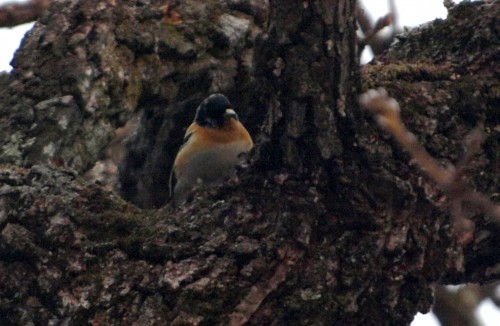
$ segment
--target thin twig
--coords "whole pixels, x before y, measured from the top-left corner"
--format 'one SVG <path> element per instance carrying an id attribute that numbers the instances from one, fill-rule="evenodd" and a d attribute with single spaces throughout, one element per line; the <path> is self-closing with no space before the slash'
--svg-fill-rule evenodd
<path id="1" fill-rule="evenodd" d="M 374 24 L 372 19 L 360 2 L 356 2 L 356 18 L 363 36 L 360 37 L 358 43 L 359 43 L 360 51 L 367 45 L 369 45 L 375 55 L 382 53 L 389 45 L 397 32 L 399 32 L 400 28 L 397 23 L 398 19 L 398 14 L 393 1 L 389 1 L 390 11 L 389 13 L 381 17 L 380 16 Z M 392 31 L 389 35 L 381 35 L 379 32 L 386 27 L 391 27 Z"/>
<path id="2" fill-rule="evenodd" d="M 457 165 L 457 167 L 451 166 L 443 169 L 438 163 L 425 149 L 418 141 L 415 135 L 410 132 L 403 123 L 400 116 L 400 108 L 398 102 L 393 98 L 389 97 L 385 89 L 372 90 L 361 95 L 360 100 L 361 106 L 373 113 L 378 124 L 392 135 L 401 146 L 407 150 L 421 168 L 448 196 L 451 202 L 450 212 L 455 219 L 455 225 L 460 235 L 460 241 L 464 243 L 470 241 L 474 224 L 464 213 L 463 204 L 468 203 L 477 208 L 494 222 L 500 224 L 500 206 L 495 204 L 482 193 L 476 192 L 469 188 L 464 180 L 464 176 L 475 154 L 479 152 L 485 137 L 480 125 L 468 134 L 464 143 L 465 151 L 464 157 Z"/>

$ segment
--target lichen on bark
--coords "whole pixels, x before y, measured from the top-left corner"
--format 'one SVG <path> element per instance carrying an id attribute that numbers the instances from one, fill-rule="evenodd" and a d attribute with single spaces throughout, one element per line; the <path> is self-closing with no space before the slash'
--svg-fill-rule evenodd
<path id="1" fill-rule="evenodd" d="M 358 70 L 355 40 L 354 1 L 182 1 L 167 9 L 163 1 L 143 0 L 139 1 L 56 1 L 26 38 L 16 56 L 13 73 L 1 77 L 0 122 L 1 161 L 0 176 L 0 314 L 10 324 L 45 323 L 238 325 L 287 324 L 327 325 L 335 323 L 371 325 L 408 324 L 417 311 L 427 312 L 432 302 L 433 283 L 484 282 L 498 278 L 498 228 L 480 215 L 472 217 L 477 227 L 472 242 L 463 247 L 457 244 L 443 194 L 412 165 L 407 154 L 379 130 L 357 106 L 357 93 L 364 88 L 383 85 L 401 103 L 403 120 L 437 159 L 452 161 L 461 155 L 461 137 L 481 119 L 490 137 L 473 169 L 472 185 L 485 193 L 493 193 L 498 182 L 498 131 L 494 105 L 497 100 L 491 62 L 499 43 L 494 33 L 481 34 L 462 52 L 463 36 L 452 26 L 473 30 L 481 15 L 481 27 L 497 26 L 498 4 L 465 3 L 450 12 L 450 18 L 409 34 L 374 64 Z M 157 207 L 164 205 L 169 167 L 199 101 L 214 90 L 227 93 L 256 141 L 256 148 L 237 176 L 220 187 L 209 187 L 195 194 L 193 200 L 179 209 L 141 209 L 96 184 L 90 185 L 80 176 L 100 158 L 116 129 L 140 114 L 140 126 L 128 146 L 120 179 L 123 197 L 141 206 Z M 166 10 L 176 10 L 182 22 L 166 17 Z M 473 19 L 462 16 L 468 9 Z"/>

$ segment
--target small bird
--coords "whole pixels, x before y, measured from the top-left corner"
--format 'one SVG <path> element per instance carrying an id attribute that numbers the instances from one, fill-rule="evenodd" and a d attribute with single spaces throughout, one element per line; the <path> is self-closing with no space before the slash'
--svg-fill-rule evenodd
<path id="1" fill-rule="evenodd" d="M 200 184 L 208 184 L 220 182 L 231 175 L 235 167 L 241 161 L 240 154 L 249 152 L 253 146 L 252 138 L 239 119 L 237 113 L 233 110 L 229 101 L 223 94 L 215 93 L 203 100 L 197 109 L 193 123 L 189 126 L 184 137 L 184 142 L 176 156 L 170 176 L 170 195 L 173 206 L 177 206 L 183 204 L 193 189 Z M 176 181 L 174 188 L 174 177 Z"/>

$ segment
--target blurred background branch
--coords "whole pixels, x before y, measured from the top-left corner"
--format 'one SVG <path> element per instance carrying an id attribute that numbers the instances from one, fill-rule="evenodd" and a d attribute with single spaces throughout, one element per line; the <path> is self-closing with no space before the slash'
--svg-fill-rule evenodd
<path id="1" fill-rule="evenodd" d="M 48 7 L 50 2 L 49 0 L 33 0 L 29 1 L 20 3 L 16 2 L 10 2 L 1 6 L 0 7 L 0 27 L 11 27 L 36 20 L 37 20 Z"/>

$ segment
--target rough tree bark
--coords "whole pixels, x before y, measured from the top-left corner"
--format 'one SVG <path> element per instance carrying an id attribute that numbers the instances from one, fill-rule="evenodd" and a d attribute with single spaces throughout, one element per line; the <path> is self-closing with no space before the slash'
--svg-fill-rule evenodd
<path id="1" fill-rule="evenodd" d="M 486 282 L 499 277 L 499 226 L 480 214 L 472 215 L 476 228 L 471 242 L 457 243 L 444 195 L 411 164 L 410 157 L 372 123 L 372 118 L 357 107 L 359 90 L 382 85 L 401 102 L 403 119 L 432 154 L 444 163 L 456 161 L 461 155 L 463 137 L 480 121 L 489 137 L 471 170 L 470 186 L 489 195 L 498 190 L 498 104 L 499 3 L 475 2 L 454 7 L 449 18 L 406 34 L 378 63 L 358 71 L 353 0 L 280 1 L 254 0 L 182 1 L 177 5 L 160 1 L 60 1 L 54 1 L 26 38 L 16 55 L 13 73 L 0 77 L 0 146 L 0 314 L 6 324 L 183 325 L 301 324 L 398 325 L 409 323 L 416 312 L 430 309 L 433 283 Z M 164 205 L 169 167 L 198 101 L 215 90 L 227 93 L 258 143 L 248 165 L 222 187 L 205 189 L 182 209 L 140 209 L 97 185 L 89 185 L 80 177 L 101 158 L 116 129 L 140 113 L 142 119 L 121 166 L 120 191 L 126 199 L 144 208 Z"/>

